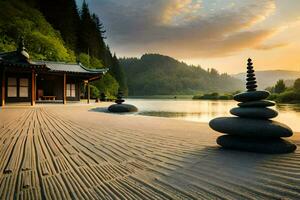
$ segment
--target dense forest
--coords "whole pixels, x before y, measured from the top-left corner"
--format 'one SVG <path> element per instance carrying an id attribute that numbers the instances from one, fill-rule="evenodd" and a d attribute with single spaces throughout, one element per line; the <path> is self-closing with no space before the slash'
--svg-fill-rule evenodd
<path id="1" fill-rule="evenodd" d="M 226 74 L 220 74 L 214 69 L 205 70 L 199 66 L 191 66 L 167 56 L 156 54 L 145 54 L 140 59 L 136 58 L 124 58 L 119 60 L 122 67 L 124 67 L 125 73 L 128 80 L 129 95 L 135 96 L 146 95 L 165 95 L 196 94 L 203 92 L 233 92 L 243 88 L 243 82 Z"/>
<path id="2" fill-rule="evenodd" d="M 90 12 L 89 8 L 85 0 L 78 10 L 75 0 L 0 0 L 0 52 L 10 51 L 14 51 L 17 47 L 20 37 L 24 37 L 26 46 L 32 59 L 37 60 L 49 60 L 56 61 L 75 62 L 79 61 L 88 67 L 95 68 L 107 67 L 110 69 L 103 79 L 94 83 L 92 90 L 94 95 L 98 95 L 100 92 L 104 92 L 108 95 L 115 95 L 119 87 L 126 93 L 127 89 L 124 72 L 120 65 L 116 55 L 112 54 L 108 46 L 105 42 L 105 30 L 103 25 L 97 15 Z"/>

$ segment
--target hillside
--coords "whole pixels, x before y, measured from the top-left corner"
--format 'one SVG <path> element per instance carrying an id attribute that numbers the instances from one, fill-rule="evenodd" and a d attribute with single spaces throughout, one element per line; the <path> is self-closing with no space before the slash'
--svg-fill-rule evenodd
<path id="1" fill-rule="evenodd" d="M 42 13 L 26 4 L 16 0 L 10 1 L 0 1 L 0 47 L 0 52 L 9 51 L 13 51 L 17 48 L 17 44 L 20 37 L 25 37 L 28 50 L 30 54 L 32 59 L 62 61 L 75 61 L 76 59 L 73 51 L 69 49 L 65 46 L 64 42 L 59 32 L 54 29 L 49 22 L 47 22 Z"/>
<path id="2" fill-rule="evenodd" d="M 255 73 L 258 81 L 258 85 L 260 89 L 264 89 L 270 86 L 274 86 L 278 80 L 283 79 L 287 85 L 287 86 L 291 86 L 293 83 L 297 78 L 300 78 L 300 72 L 295 71 L 281 70 L 271 70 L 267 71 L 256 71 Z M 245 73 L 241 73 L 233 75 L 233 77 L 243 80 L 245 79 L 246 75 Z"/>
<path id="3" fill-rule="evenodd" d="M 133 96 L 138 95 L 164 95 L 187 94 L 197 94 L 203 92 L 232 92 L 242 88 L 242 82 L 226 74 L 219 74 L 216 70 L 212 69 L 208 71 L 201 68 L 202 67 L 191 66 L 167 56 L 156 54 L 145 54 L 140 59 L 136 58 L 124 58 L 119 60 L 121 65 L 124 69 L 126 74 L 129 91 L 129 95 Z"/>
<path id="4" fill-rule="evenodd" d="M 94 68 L 109 67 L 109 72 L 102 79 L 93 83 L 95 90 L 92 90 L 92 97 L 98 97 L 100 92 L 104 92 L 108 96 L 115 95 L 120 87 L 126 93 L 127 89 L 124 72 L 118 62 L 117 56 L 113 54 L 104 40 L 106 36 L 104 28 L 100 20 L 96 14 L 90 12 L 88 5 L 84 0 L 80 10 L 78 8 L 75 0 L 16 0 L 4 1 L 6 0 L 0 0 L 0 52 L 4 52 L 13 51 L 17 48 L 17 44 L 23 36 L 25 40 L 25 45 L 30 55 L 31 59 L 36 60 L 46 60 L 55 61 L 74 62 L 78 61 L 82 63 L 87 67 Z M 84 88 L 81 92 L 86 92 Z"/>

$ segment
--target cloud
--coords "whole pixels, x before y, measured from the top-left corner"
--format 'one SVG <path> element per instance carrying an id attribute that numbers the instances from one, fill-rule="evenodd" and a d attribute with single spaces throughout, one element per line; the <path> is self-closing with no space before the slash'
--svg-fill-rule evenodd
<path id="1" fill-rule="evenodd" d="M 288 43 L 278 43 L 274 44 L 261 44 L 255 47 L 255 49 L 260 50 L 270 50 L 272 49 L 284 47 L 288 45 Z"/>
<path id="2" fill-rule="evenodd" d="M 276 29 L 255 29 L 255 26 L 270 16 L 276 10 L 276 5 L 274 0 L 245 0 L 241 3 L 237 0 L 231 0 L 226 4 L 219 5 L 216 0 L 146 0 L 94 0 L 90 2 L 90 6 L 101 18 L 107 30 L 108 42 L 117 53 L 122 55 L 131 55 L 140 54 L 144 52 L 152 52 L 163 53 L 180 58 L 189 58 L 190 56 L 201 57 L 217 57 L 231 55 L 238 51 L 249 48 L 256 48 L 263 47 L 262 43 L 276 33 Z"/>
<path id="3" fill-rule="evenodd" d="M 163 11 L 162 10 L 161 20 L 162 24 L 169 25 L 179 25 L 190 22 L 191 21 L 195 19 L 199 16 L 198 12 L 201 7 L 201 1 L 199 0 L 173 0 L 173 2 L 166 5 Z"/>

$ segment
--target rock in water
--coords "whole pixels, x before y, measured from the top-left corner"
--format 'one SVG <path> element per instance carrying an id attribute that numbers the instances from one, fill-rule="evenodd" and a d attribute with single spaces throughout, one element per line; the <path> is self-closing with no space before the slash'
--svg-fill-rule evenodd
<path id="1" fill-rule="evenodd" d="M 238 104 L 239 107 L 270 107 L 275 106 L 275 102 L 266 100 L 261 100 L 259 101 L 254 101 L 239 103 Z"/>
<path id="2" fill-rule="evenodd" d="M 122 103 L 126 100 L 121 99 L 123 98 L 123 94 L 120 90 L 118 91 L 117 100 L 115 102 L 116 104 L 109 106 L 108 109 L 109 112 L 118 113 L 135 112 L 139 111 L 138 110 L 136 106 L 128 104 L 124 104 Z"/>
<path id="3" fill-rule="evenodd" d="M 119 113 L 132 112 L 136 112 L 138 111 L 137 107 L 134 106 L 129 104 L 115 104 L 111 105 L 108 109 L 110 112 Z"/>
<path id="4" fill-rule="evenodd" d="M 281 138 L 269 139 L 271 138 L 264 139 L 258 138 L 260 139 L 254 138 L 248 138 L 236 136 L 226 135 L 222 135 L 224 136 L 220 136 L 217 140 L 217 143 L 221 146 L 228 149 L 238 150 L 242 150 L 251 152 L 262 153 L 275 154 L 288 153 L 292 152 L 296 150 L 297 146 L 290 142 L 282 139 Z"/>
<path id="5" fill-rule="evenodd" d="M 233 115 L 240 117 L 249 118 L 253 118 L 268 119 L 275 118 L 278 114 L 278 112 L 274 110 L 268 108 L 252 107 L 248 107 L 242 108 L 238 107 L 230 110 L 230 113 Z"/>
<path id="6" fill-rule="evenodd" d="M 263 138 L 288 137 L 292 136 L 293 133 L 291 129 L 287 126 L 281 123 L 274 121 L 270 120 L 252 119 L 236 117 L 219 117 L 221 118 L 216 118 L 212 120 L 209 122 L 209 126 L 214 130 L 223 133 L 231 135 L 235 135 L 249 137 Z"/>
<path id="7" fill-rule="evenodd" d="M 251 92 L 246 92 L 240 93 L 234 96 L 234 100 L 241 102 L 246 102 L 262 100 L 267 98 L 270 94 L 268 91 L 249 91 Z"/>

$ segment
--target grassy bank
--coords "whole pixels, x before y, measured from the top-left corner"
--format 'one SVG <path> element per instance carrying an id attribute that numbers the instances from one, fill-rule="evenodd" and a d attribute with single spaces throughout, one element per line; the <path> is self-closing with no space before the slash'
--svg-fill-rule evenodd
<path id="1" fill-rule="evenodd" d="M 240 92 L 238 92 L 238 91 L 233 93 L 227 94 L 221 94 L 214 92 L 216 93 L 210 93 L 197 95 L 193 96 L 193 99 L 196 100 L 232 100 L 234 95 Z"/>
<path id="2" fill-rule="evenodd" d="M 193 95 L 151 95 L 147 96 L 129 96 L 126 98 L 135 99 L 193 99 Z"/>

